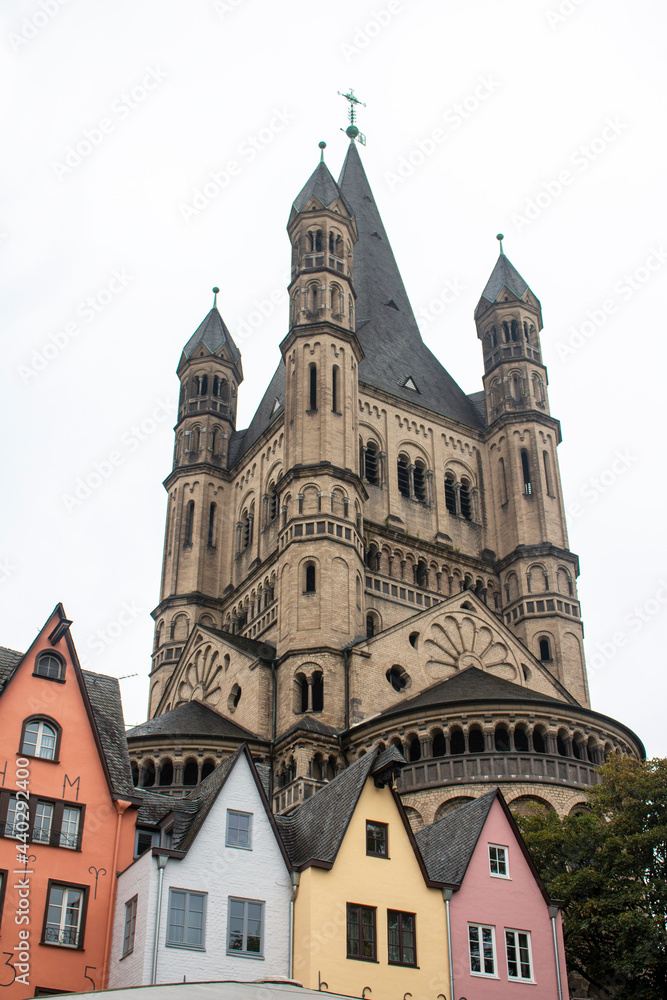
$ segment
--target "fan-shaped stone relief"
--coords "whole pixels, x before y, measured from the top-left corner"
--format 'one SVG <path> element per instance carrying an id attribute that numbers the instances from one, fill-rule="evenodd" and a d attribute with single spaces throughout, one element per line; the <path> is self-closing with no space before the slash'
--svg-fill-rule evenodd
<path id="1" fill-rule="evenodd" d="M 511 651 L 496 632 L 487 625 L 469 615 L 460 618 L 452 614 L 432 623 L 424 643 L 424 649 L 428 657 L 426 669 L 430 676 L 439 681 L 471 666 L 491 672 L 495 675 L 519 684 L 523 682 Z"/>
<path id="2" fill-rule="evenodd" d="M 221 667 L 218 650 L 213 648 L 209 643 L 198 648 L 181 670 L 175 686 L 170 708 L 195 700 L 216 707 L 221 697 L 221 692 L 219 681 Z"/>

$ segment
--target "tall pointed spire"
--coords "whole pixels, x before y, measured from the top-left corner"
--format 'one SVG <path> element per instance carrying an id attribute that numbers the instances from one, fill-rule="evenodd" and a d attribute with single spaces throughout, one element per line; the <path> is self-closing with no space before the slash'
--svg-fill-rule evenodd
<path id="1" fill-rule="evenodd" d="M 351 141 L 338 182 L 339 187 L 354 212 L 359 235 L 354 261 L 354 284 L 357 295 L 356 316 L 356 330 L 365 355 L 360 367 L 359 376 L 361 381 L 474 427 L 480 426 L 480 416 L 468 398 L 423 342 L 419 329 L 355 142 Z"/>

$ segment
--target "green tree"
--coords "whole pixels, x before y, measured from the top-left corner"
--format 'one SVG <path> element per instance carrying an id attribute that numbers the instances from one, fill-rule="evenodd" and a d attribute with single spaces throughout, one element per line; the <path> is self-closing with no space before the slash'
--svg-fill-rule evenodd
<path id="1" fill-rule="evenodd" d="M 551 897 L 563 902 L 565 946 L 569 968 L 579 973 L 602 994 L 618 1000 L 656 1000 L 667 997 L 667 760 L 659 759 L 643 762 L 615 754 L 599 770 L 602 782 L 589 790 L 590 811 L 560 819 L 555 814 L 517 818 L 524 838 Z"/>

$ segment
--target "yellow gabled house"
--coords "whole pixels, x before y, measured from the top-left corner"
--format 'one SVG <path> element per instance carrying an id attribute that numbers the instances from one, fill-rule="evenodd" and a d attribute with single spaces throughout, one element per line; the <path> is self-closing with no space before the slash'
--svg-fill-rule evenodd
<path id="1" fill-rule="evenodd" d="M 399 798 L 394 789 L 394 779 L 405 761 L 399 751 L 392 747 L 386 750 L 376 749 L 361 757 L 300 807 L 293 816 L 277 818 L 290 858 L 295 890 L 293 920 L 293 976 L 306 987 L 378 1000 L 401 1000 L 406 994 L 414 1000 L 449 995 L 449 964 L 445 897 L 448 885 L 429 878 Z"/>

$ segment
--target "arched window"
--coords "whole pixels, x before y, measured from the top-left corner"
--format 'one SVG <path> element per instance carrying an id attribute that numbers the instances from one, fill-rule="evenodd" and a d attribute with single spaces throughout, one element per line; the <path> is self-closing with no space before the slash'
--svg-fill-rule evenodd
<path id="1" fill-rule="evenodd" d="M 510 376 L 510 381 L 511 395 L 516 402 L 520 402 L 522 397 L 522 388 L 521 384 L 522 380 L 520 374 L 514 371 Z"/>
<path id="2" fill-rule="evenodd" d="M 215 547 L 216 541 L 216 504 L 211 501 L 209 511 L 209 517 L 208 534 L 207 545 L 210 547 Z"/>
<path id="3" fill-rule="evenodd" d="M 65 672 L 65 664 L 61 657 L 55 653 L 45 652 L 39 655 L 35 664 L 34 675 L 44 677 L 53 680 L 63 680 Z"/>
<path id="4" fill-rule="evenodd" d="M 376 623 L 374 615 L 370 612 L 366 617 L 366 634 L 367 638 L 373 637 L 376 633 Z"/>
<path id="5" fill-rule="evenodd" d="M 368 483 L 372 485 L 379 485 L 378 462 L 378 449 L 377 444 L 373 441 L 369 441 L 366 447 L 364 458 L 364 476 Z"/>
<path id="6" fill-rule="evenodd" d="M 309 411 L 317 411 L 317 367 L 315 363 L 311 363 L 309 366 Z"/>
<path id="7" fill-rule="evenodd" d="M 304 593 L 315 593 L 316 589 L 316 568 L 314 563 L 310 562 L 305 564 L 304 571 L 305 571 L 304 580 Z"/>
<path id="8" fill-rule="evenodd" d="M 454 727 L 450 733 L 450 753 L 453 755 L 465 754 L 465 739 L 463 731 L 460 727 Z"/>
<path id="9" fill-rule="evenodd" d="M 167 758 L 160 762 L 158 785 L 163 786 L 169 786 L 173 784 L 173 765 L 171 759 Z"/>
<path id="10" fill-rule="evenodd" d="M 498 344 L 498 340 L 496 328 L 494 325 L 490 330 L 491 347 L 496 348 Z"/>
<path id="11" fill-rule="evenodd" d="M 308 308 L 312 316 L 317 316 L 319 312 L 319 286 L 313 282 L 308 287 Z"/>
<path id="12" fill-rule="evenodd" d="M 418 737 L 414 736 L 409 742 L 408 751 L 408 760 L 411 762 L 415 762 L 421 759 L 421 745 Z"/>
<path id="13" fill-rule="evenodd" d="M 323 699 L 324 695 L 323 676 L 322 672 L 315 672 L 312 677 L 312 712 L 319 712 L 323 710 Z"/>
<path id="14" fill-rule="evenodd" d="M 433 757 L 440 757 L 445 756 L 446 750 L 446 742 L 445 737 L 441 730 L 437 730 L 433 735 L 432 742 L 432 753 Z"/>
<path id="15" fill-rule="evenodd" d="M 215 770 L 216 764 L 215 760 L 210 758 L 206 758 L 203 763 L 201 771 L 201 780 L 203 780 L 210 774 Z"/>
<path id="16" fill-rule="evenodd" d="M 514 732 L 514 743 L 516 751 L 521 752 L 528 752 L 529 748 L 528 736 L 524 727 L 522 726 L 516 726 Z"/>
<path id="17" fill-rule="evenodd" d="M 301 673 L 296 675 L 295 682 L 296 687 L 295 696 L 295 711 L 299 713 L 305 713 L 308 711 L 309 693 L 309 685 L 307 677 Z"/>
<path id="18" fill-rule="evenodd" d="M 195 504 L 193 500 L 190 500 L 187 505 L 186 512 L 186 524 L 184 546 L 192 546 L 193 542 L 194 515 L 195 509 Z"/>
<path id="19" fill-rule="evenodd" d="M 532 495 L 532 487 L 531 483 L 529 459 L 527 450 L 525 448 L 521 450 L 521 457 L 524 491 L 524 495 Z"/>
<path id="20" fill-rule="evenodd" d="M 524 320 L 523 324 L 524 336 L 527 343 L 530 343 L 530 330 L 528 322 Z"/>
<path id="21" fill-rule="evenodd" d="M 41 719 L 31 719 L 24 723 L 21 741 L 21 755 L 37 757 L 47 760 L 56 760 L 60 733 L 60 729 L 54 722 Z"/>
<path id="22" fill-rule="evenodd" d="M 316 231 L 312 231 L 308 233 L 309 252 L 321 252 L 323 247 L 323 235 L 321 229 Z"/>
<path id="23" fill-rule="evenodd" d="M 189 786 L 193 786 L 197 784 L 199 779 L 198 761 L 194 758 L 186 759 L 183 771 L 183 784 Z"/>
<path id="24" fill-rule="evenodd" d="M 460 501 L 461 515 L 470 521 L 472 517 L 472 504 L 470 488 L 470 483 L 468 479 L 462 477 L 460 487 Z"/>
<path id="25" fill-rule="evenodd" d="M 508 752 L 510 749 L 510 744 L 509 733 L 506 726 L 502 725 L 497 725 L 495 731 L 495 750 L 498 752 Z"/>
<path id="26" fill-rule="evenodd" d="M 505 504 L 508 499 L 507 480 L 504 460 L 501 456 L 499 459 L 499 476 L 500 482 L 501 504 Z"/>
<path id="27" fill-rule="evenodd" d="M 402 496 L 409 498 L 410 496 L 410 487 L 409 464 L 408 457 L 402 454 L 398 458 L 397 465 L 398 489 Z"/>
<path id="28" fill-rule="evenodd" d="M 548 662 L 552 659 L 550 646 L 549 639 L 543 636 L 539 641 L 539 648 L 540 660 L 543 662 Z"/>
<path id="29" fill-rule="evenodd" d="M 139 782 L 139 770 L 136 761 L 131 761 L 131 769 L 133 785 L 138 788 Z"/>
<path id="30" fill-rule="evenodd" d="M 275 520 L 277 516 L 279 507 L 278 496 L 276 489 L 275 483 L 272 482 L 269 487 L 269 493 L 268 508 L 267 512 L 268 516 L 268 521 L 271 522 Z"/>
<path id="31" fill-rule="evenodd" d="M 445 477 L 445 502 L 447 511 L 452 514 L 456 514 L 455 478 L 452 473 L 448 472 Z"/>
<path id="32" fill-rule="evenodd" d="M 468 741 L 468 746 L 469 752 L 475 754 L 484 753 L 485 748 L 484 743 L 484 736 L 482 731 L 478 726 L 474 726 L 469 730 Z"/>
<path id="33" fill-rule="evenodd" d="M 554 496 L 551 472 L 551 466 L 550 457 L 546 449 L 543 453 L 543 460 L 545 479 L 546 489 L 547 495 L 552 497 Z"/>
<path id="34" fill-rule="evenodd" d="M 339 375 L 340 373 L 338 365 L 334 365 L 332 368 L 332 411 L 336 413 L 340 413 L 339 388 Z"/>
<path id="35" fill-rule="evenodd" d="M 420 558 L 415 569 L 415 584 L 419 587 L 424 589 L 428 587 L 428 567 L 426 561 Z"/>
<path id="36" fill-rule="evenodd" d="M 155 766 L 152 759 L 149 759 L 142 763 L 140 779 L 142 788 L 151 787 L 155 784 Z"/>
<path id="37" fill-rule="evenodd" d="M 424 504 L 427 499 L 425 467 L 423 462 L 416 460 L 413 471 L 414 491 L 415 499 Z"/>
<path id="38" fill-rule="evenodd" d="M 330 288 L 330 307 L 333 318 L 341 318 L 343 314 L 344 300 L 343 292 L 339 285 L 333 284 Z"/>
<path id="39" fill-rule="evenodd" d="M 543 754 L 546 753 L 546 743 L 543 729 L 537 727 L 533 732 L 533 746 L 534 752 Z"/>

